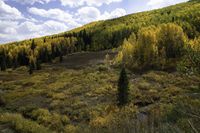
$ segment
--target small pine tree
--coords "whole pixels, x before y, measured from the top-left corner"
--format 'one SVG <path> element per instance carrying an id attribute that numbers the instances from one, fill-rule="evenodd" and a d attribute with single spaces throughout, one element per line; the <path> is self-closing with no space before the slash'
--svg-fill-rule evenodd
<path id="1" fill-rule="evenodd" d="M 60 52 L 60 55 L 59 58 L 61 64 L 63 61 L 63 56 L 62 52 Z"/>
<path id="2" fill-rule="evenodd" d="M 43 43 L 46 43 L 46 36 L 43 40 Z"/>
<path id="3" fill-rule="evenodd" d="M 118 83 L 118 103 L 120 106 L 124 105 L 128 103 L 128 97 L 129 83 L 126 71 L 124 67 L 123 67 L 121 71 L 120 76 Z"/>
<path id="4" fill-rule="evenodd" d="M 35 67 L 34 59 L 31 57 L 29 61 L 29 73 L 30 75 L 33 74 L 33 71 Z"/>
<path id="5" fill-rule="evenodd" d="M 3 55 L 1 59 L 0 57 L 1 61 L 0 62 L 1 67 L 1 71 L 5 71 L 6 69 L 6 64 L 5 57 Z"/>

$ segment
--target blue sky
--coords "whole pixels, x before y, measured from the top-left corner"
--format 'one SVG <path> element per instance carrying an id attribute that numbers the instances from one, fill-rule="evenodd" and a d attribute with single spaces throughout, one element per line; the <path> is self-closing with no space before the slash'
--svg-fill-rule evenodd
<path id="1" fill-rule="evenodd" d="M 187 1 L 188 0 L 0 0 L 0 44 L 15 41 L 37 37 L 58 33 L 72 29 L 93 21 L 110 19 L 122 16 L 133 13 L 138 12 L 155 9 Z"/>

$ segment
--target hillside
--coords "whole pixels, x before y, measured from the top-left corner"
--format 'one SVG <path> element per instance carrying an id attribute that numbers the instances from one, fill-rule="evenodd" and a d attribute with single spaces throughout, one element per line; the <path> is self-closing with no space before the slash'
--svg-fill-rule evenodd
<path id="1" fill-rule="evenodd" d="M 94 22 L 73 30 L 55 35 L 32 39 L 8 44 L 0 45 L 0 133 L 103 133 L 170 133 L 196 133 L 200 132 L 200 38 L 200 3 L 196 0 L 152 11 L 138 13 L 110 20 Z"/>
<path id="2" fill-rule="evenodd" d="M 8 67 L 15 67 L 23 65 L 28 65 L 29 56 L 35 60 L 41 62 L 48 62 L 56 56 L 66 55 L 74 52 L 87 51 L 95 51 L 108 49 L 112 48 L 116 48 L 121 45 L 125 38 L 128 38 L 133 31 L 136 35 L 140 28 L 145 27 L 152 25 L 158 25 L 164 23 L 172 22 L 177 24 L 181 26 L 189 38 L 192 39 L 198 36 L 200 31 L 199 22 L 199 16 L 200 12 L 199 10 L 200 4 L 198 1 L 194 1 L 176 5 L 161 9 L 145 12 L 133 14 L 119 18 L 110 20 L 104 21 L 95 22 L 62 34 L 27 40 L 19 42 L 16 42 L 0 46 L 0 53 L 5 56 L 5 61 Z M 30 51 L 31 46 L 36 51 L 33 55 Z M 16 63 L 10 63 L 14 61 Z M 46 57 L 43 56 L 46 55 Z"/>

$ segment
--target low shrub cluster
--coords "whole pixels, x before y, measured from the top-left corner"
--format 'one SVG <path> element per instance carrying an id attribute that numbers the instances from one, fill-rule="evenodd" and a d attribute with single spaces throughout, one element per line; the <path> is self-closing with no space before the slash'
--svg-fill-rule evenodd
<path id="1" fill-rule="evenodd" d="M 20 133 L 51 133 L 51 131 L 47 128 L 41 125 L 40 125 L 36 122 L 29 120 L 25 119 L 24 117 L 19 114 L 3 113 L 4 114 L 0 114 L 0 123 L 7 123 L 11 125 L 11 128 L 12 126 L 14 130 Z"/>
<path id="2" fill-rule="evenodd" d="M 32 113 L 32 118 L 38 122 L 38 123 L 55 131 L 61 131 L 59 132 L 63 131 L 65 126 L 70 123 L 70 119 L 65 115 L 61 115 L 56 113 L 50 113 L 48 110 L 44 109 L 37 109 L 39 110 L 34 110 Z"/>

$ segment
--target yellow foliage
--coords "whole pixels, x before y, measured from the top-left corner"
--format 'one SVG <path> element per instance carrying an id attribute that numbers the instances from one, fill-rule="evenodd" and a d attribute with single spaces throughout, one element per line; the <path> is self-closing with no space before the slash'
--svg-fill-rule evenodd
<path id="1" fill-rule="evenodd" d="M 67 133 L 76 133 L 77 128 L 75 126 L 71 125 L 66 125 L 68 126 L 65 126 L 64 132 Z"/>

